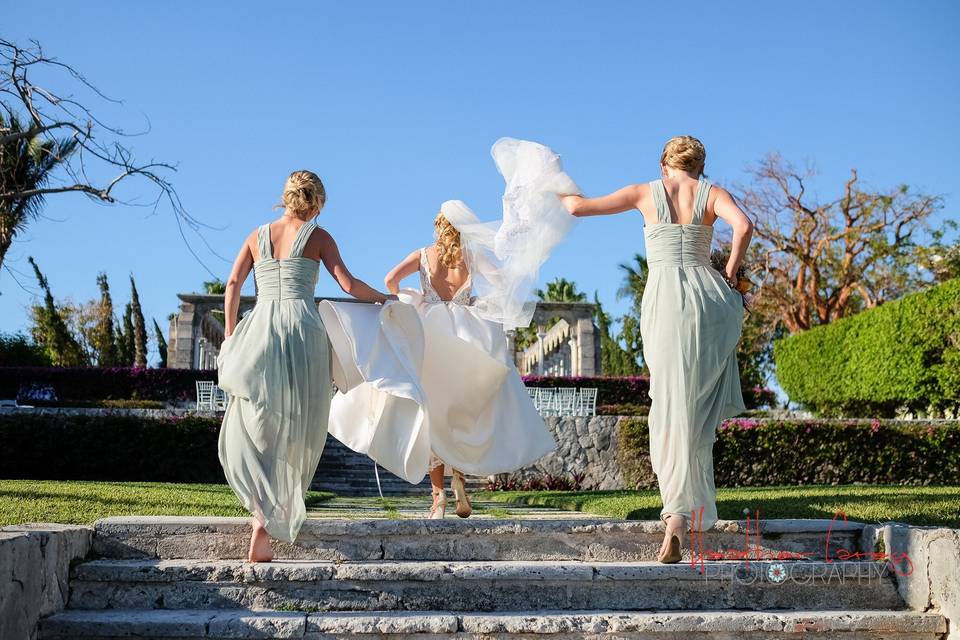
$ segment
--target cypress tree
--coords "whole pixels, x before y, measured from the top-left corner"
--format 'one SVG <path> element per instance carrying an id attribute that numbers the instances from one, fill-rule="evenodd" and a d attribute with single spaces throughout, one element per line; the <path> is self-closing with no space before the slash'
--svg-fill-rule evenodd
<path id="1" fill-rule="evenodd" d="M 144 316 L 143 315 L 135 282 L 133 276 L 130 276 L 131 290 L 131 310 L 133 326 L 133 360 L 132 364 L 137 367 L 145 368 L 147 365 L 147 341 L 148 339 Z"/>
<path id="2" fill-rule="evenodd" d="M 97 359 L 97 364 L 102 367 L 114 366 L 118 365 L 118 358 L 113 317 L 113 307 L 106 273 L 100 273 L 96 279 L 101 293 L 101 298 L 99 304 L 99 317 L 93 338 L 93 344 Z"/>

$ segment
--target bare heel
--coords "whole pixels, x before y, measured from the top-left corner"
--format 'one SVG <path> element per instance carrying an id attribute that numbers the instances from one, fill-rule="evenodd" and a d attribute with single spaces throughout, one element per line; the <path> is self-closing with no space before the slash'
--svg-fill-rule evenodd
<path id="1" fill-rule="evenodd" d="M 472 513 L 472 507 L 464 485 L 464 477 L 460 472 L 455 472 L 451 481 L 451 486 L 453 490 L 456 501 L 456 515 L 462 518 L 468 518 Z"/>

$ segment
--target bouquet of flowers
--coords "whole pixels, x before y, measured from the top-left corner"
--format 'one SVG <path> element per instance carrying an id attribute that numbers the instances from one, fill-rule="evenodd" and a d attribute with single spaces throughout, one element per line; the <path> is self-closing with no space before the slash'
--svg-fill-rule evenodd
<path id="1" fill-rule="evenodd" d="M 711 266 L 717 270 L 730 287 L 740 293 L 745 307 L 746 307 L 746 294 L 754 287 L 753 283 L 747 276 L 747 272 L 745 267 L 742 263 L 736 272 L 734 281 L 726 276 L 726 265 L 729 255 L 722 250 L 718 249 L 711 252 Z"/>

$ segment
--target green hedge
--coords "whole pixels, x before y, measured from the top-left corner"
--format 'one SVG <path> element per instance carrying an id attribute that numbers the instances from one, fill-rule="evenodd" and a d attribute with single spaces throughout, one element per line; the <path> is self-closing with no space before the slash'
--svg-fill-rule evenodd
<path id="1" fill-rule="evenodd" d="M 21 391 L 31 386 L 52 387 L 61 406 L 86 406 L 93 402 L 104 400 L 152 400 L 165 402 L 189 400 L 195 398 L 197 380 L 217 381 L 217 370 L 111 367 L 107 368 L 91 367 L 74 368 L 58 367 L 0 367 L 0 399 L 16 399 Z"/>
<path id="2" fill-rule="evenodd" d="M 777 341 L 774 348 L 777 377 L 782 387 L 793 401 L 825 415 L 874 416 L 892 417 L 900 407 L 913 411 L 942 410 L 960 406 L 960 279 L 954 279 L 924 291 L 838 321 Z"/>
<path id="3" fill-rule="evenodd" d="M 0 479 L 19 479 L 137 481 L 224 483 L 225 479 L 218 458 L 219 420 L 193 416 L 181 418 L 151 418 L 117 415 L 16 414 L 0 414 Z"/>
<path id="4" fill-rule="evenodd" d="M 955 485 L 960 479 L 960 421 L 941 422 L 860 420 L 856 421 L 822 420 L 770 420 L 732 419 L 724 422 L 719 429 L 714 447 L 714 466 L 716 485 L 727 487 L 785 485 L 871 483 L 913 485 Z M 618 460 L 629 487 L 650 488 L 657 486 L 649 458 L 649 439 L 646 419 L 629 417 L 618 423 Z"/>

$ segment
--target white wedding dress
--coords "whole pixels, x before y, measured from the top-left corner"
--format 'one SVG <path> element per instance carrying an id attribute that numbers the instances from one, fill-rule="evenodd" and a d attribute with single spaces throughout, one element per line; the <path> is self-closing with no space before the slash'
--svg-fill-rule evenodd
<path id="1" fill-rule="evenodd" d="M 443 203 L 442 212 L 459 232 L 470 279 L 449 301 L 440 298 L 433 286 L 422 249 L 420 269 L 422 291 L 402 290 L 397 301 L 380 306 L 323 301 L 319 308 L 332 345 L 332 375 L 339 391 L 332 401 L 328 432 L 352 449 L 365 454 L 396 475 L 412 483 L 419 483 L 428 471 L 433 453 L 448 466 L 471 475 L 489 475 L 513 471 L 531 463 L 554 449 L 557 444 L 533 404 L 514 365 L 504 329 L 529 325 L 535 306 L 532 295 L 539 269 L 555 245 L 566 235 L 574 222 L 556 196 L 580 191 L 561 169 L 558 157 L 549 148 L 527 141 L 501 139 L 494 145 L 493 156 L 506 181 L 503 221 L 482 224 L 460 200 Z"/>

